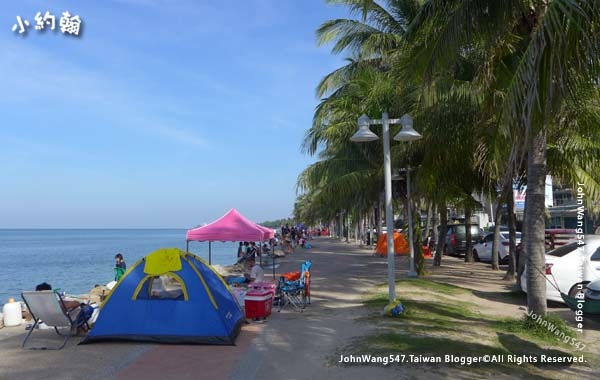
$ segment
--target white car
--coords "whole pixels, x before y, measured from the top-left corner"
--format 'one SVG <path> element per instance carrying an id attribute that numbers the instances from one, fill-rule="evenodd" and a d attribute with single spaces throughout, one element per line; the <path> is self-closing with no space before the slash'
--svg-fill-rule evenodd
<path id="1" fill-rule="evenodd" d="M 489 233 L 481 239 L 481 241 L 473 246 L 473 256 L 475 261 L 482 261 L 491 262 L 492 258 L 492 248 L 494 236 L 494 233 Z M 500 231 L 500 244 L 498 252 L 499 262 L 502 263 L 507 263 L 509 255 L 509 233 L 506 231 Z M 516 245 L 520 244 L 521 240 L 521 232 L 516 232 Z"/>
<path id="2" fill-rule="evenodd" d="M 548 280 L 546 284 L 547 300 L 559 302 L 563 302 L 560 293 L 561 292 L 574 296 L 578 291 L 578 285 L 582 285 L 583 289 L 589 283 L 595 281 L 600 280 L 600 235 L 587 235 L 584 240 L 585 245 L 580 246 L 577 241 L 572 242 L 550 251 L 546 253 L 545 275 Z M 527 292 L 527 267 L 521 277 L 521 287 L 523 291 Z M 555 289 L 554 284 L 559 290 Z"/>

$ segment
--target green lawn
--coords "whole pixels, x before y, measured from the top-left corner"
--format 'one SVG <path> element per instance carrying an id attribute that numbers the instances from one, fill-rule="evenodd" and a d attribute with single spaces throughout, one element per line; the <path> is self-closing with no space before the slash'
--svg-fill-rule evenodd
<path id="1" fill-rule="evenodd" d="M 559 340 L 554 333 L 524 315 L 511 318 L 477 312 L 482 307 L 464 300 L 464 295 L 474 295 L 471 290 L 451 285 L 420 279 L 397 281 L 398 287 L 403 289 L 401 300 L 406 310 L 401 316 L 393 318 L 381 318 L 381 312 L 388 301 L 386 286 L 378 287 L 369 298 L 364 300 L 364 305 L 370 313 L 359 321 L 376 327 L 376 333 L 357 339 L 341 349 L 340 353 L 356 353 L 378 355 L 403 354 L 442 357 L 446 355 L 469 356 L 498 355 L 503 357 L 505 362 L 473 364 L 467 367 L 459 363 L 430 365 L 427 369 L 458 367 L 462 370 L 485 372 L 493 369 L 534 379 L 556 378 L 556 374 L 570 368 L 569 374 L 581 367 L 590 367 L 590 363 L 600 363 L 600 358 L 593 354 L 580 352 L 574 347 Z M 583 354 L 588 363 L 526 363 L 530 355 L 538 358 L 542 356 L 579 357 Z M 576 336 L 573 330 L 560 318 L 550 315 L 544 319 L 554 324 L 555 330 L 562 332 L 565 340 Z M 515 294 L 507 292 L 506 299 L 515 298 Z M 413 366 L 422 366 L 423 363 L 409 363 Z M 513 360 L 508 364 L 507 359 Z"/>

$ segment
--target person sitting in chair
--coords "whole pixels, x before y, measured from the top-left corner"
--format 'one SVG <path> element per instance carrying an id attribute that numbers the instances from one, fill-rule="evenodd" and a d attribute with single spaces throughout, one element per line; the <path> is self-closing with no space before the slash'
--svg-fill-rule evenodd
<path id="1" fill-rule="evenodd" d="M 70 314 L 80 307 L 81 303 L 77 301 L 71 300 L 63 300 L 63 304 L 66 309 L 65 312 Z M 35 286 L 35 291 L 43 291 L 52 290 L 52 286 L 45 282 L 42 283 Z M 21 312 L 23 318 L 28 321 L 32 320 L 32 316 L 28 309 Z"/>
<path id="2" fill-rule="evenodd" d="M 264 271 L 262 268 L 255 260 L 249 259 L 247 262 L 247 268 L 249 271 L 249 273 L 246 273 L 245 276 L 248 280 L 250 282 L 263 282 L 264 280 Z"/>

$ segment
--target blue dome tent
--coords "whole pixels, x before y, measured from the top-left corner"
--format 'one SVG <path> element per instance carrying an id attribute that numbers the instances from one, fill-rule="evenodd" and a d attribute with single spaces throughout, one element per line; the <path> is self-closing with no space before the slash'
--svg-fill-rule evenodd
<path id="1" fill-rule="evenodd" d="M 175 248 L 162 248 L 148 255 L 132 266 L 117 284 L 102 306 L 98 319 L 82 344 L 103 341 L 143 341 L 161 343 L 201 344 L 212 344 L 233 345 L 244 320 L 243 314 L 222 277 L 203 260 L 194 255 Z"/>

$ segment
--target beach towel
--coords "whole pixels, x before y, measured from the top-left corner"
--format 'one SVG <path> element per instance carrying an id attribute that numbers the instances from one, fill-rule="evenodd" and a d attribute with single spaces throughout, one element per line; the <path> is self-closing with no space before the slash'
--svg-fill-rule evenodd
<path id="1" fill-rule="evenodd" d="M 242 284 L 246 282 L 247 280 L 245 277 L 241 276 L 239 277 L 231 277 L 227 278 L 227 282 L 229 285 L 238 284 Z"/>

